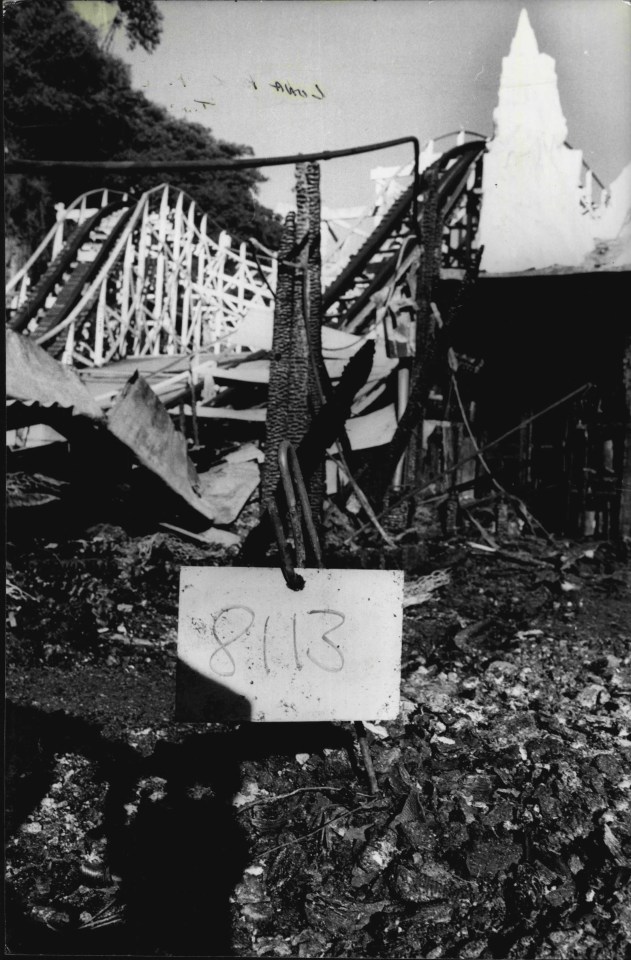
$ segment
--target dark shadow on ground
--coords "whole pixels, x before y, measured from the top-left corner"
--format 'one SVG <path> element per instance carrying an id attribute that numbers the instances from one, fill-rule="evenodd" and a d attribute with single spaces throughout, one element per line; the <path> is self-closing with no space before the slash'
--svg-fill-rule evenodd
<path id="1" fill-rule="evenodd" d="M 117 900 L 124 905 L 124 922 L 97 930 L 53 929 L 33 919 L 10 885 L 7 891 L 6 946 L 10 954 L 230 956 L 232 935 L 230 897 L 249 860 L 248 844 L 232 802 L 241 785 L 241 761 L 302 752 L 320 752 L 326 747 L 346 748 L 353 757 L 351 732 L 332 723 L 243 724 L 235 729 L 193 732 L 179 742 L 161 742 L 147 758 L 126 743 L 105 739 L 98 726 L 67 715 L 7 703 L 7 837 L 14 833 L 48 792 L 55 768 L 55 757 L 67 751 L 93 760 L 98 777 L 108 784 L 102 829 L 107 841 L 107 860 L 112 874 L 121 878 Z M 150 775 L 166 780 L 165 795 L 157 802 L 143 796 L 130 824 L 125 807 L 134 798 L 137 781 Z M 75 888 L 86 882 L 77 865 Z"/>
<path id="2" fill-rule="evenodd" d="M 95 725 L 58 713 L 7 704 L 7 837 L 16 831 L 50 789 L 56 756 L 66 751 L 82 755 L 96 762 L 99 777 L 109 784 L 102 829 L 107 841 L 107 861 L 112 874 L 121 877 L 118 899 L 125 907 L 124 923 L 96 931 L 55 930 L 33 920 L 10 886 L 7 894 L 6 942 L 9 953 L 151 955 L 229 955 L 231 934 L 229 898 L 247 863 L 248 851 L 245 837 L 236 819 L 232 801 L 240 786 L 239 760 L 227 747 L 225 735 L 192 735 L 184 744 L 157 751 L 157 756 L 145 757 L 126 744 L 106 740 Z M 129 825 L 125 806 L 134 799 L 137 781 L 147 776 L 165 776 L 167 794 L 158 803 L 143 797 Z M 77 866 L 75 888 L 87 882 Z"/>

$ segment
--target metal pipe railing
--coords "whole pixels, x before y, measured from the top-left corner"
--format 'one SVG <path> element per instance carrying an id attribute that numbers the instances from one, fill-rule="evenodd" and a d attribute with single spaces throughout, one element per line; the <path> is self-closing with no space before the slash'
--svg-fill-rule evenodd
<path id="1" fill-rule="evenodd" d="M 70 161 L 48 160 L 6 160 L 4 167 L 6 175 L 47 170 L 99 170 L 120 173 L 127 171 L 137 173 L 160 171 L 202 172 L 216 170 L 249 169 L 263 167 L 293 164 L 314 161 L 325 161 L 342 157 L 358 155 L 409 143 L 413 143 L 415 156 L 415 168 L 418 169 L 420 146 L 418 138 L 413 135 L 355 147 L 263 158 L 253 156 L 229 159 L 223 158 L 215 158 L 207 160 L 125 161 Z"/>

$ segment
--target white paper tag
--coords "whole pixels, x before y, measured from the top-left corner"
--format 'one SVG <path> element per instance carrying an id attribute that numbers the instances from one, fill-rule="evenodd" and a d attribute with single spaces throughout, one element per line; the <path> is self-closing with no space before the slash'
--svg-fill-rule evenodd
<path id="1" fill-rule="evenodd" d="M 279 569 L 253 568 L 183 567 L 181 571 L 178 643 L 177 719 L 183 720 L 313 721 L 394 719 L 398 715 L 401 657 L 403 573 L 399 571 L 327 570 L 311 569 L 299 571 L 306 584 L 302 591 L 289 590 Z"/>

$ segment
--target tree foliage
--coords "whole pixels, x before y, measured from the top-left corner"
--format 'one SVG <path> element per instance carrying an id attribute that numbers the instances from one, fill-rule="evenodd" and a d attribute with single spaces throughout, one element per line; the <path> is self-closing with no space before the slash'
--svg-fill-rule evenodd
<path id="1" fill-rule="evenodd" d="M 65 0 L 30 0 L 5 8 L 5 158 L 77 160 L 179 160 L 252 155 L 252 148 L 215 139 L 205 126 L 176 119 L 131 86 L 130 67 L 101 48 L 96 30 L 76 14 Z M 8 231 L 32 247 L 54 220 L 54 202 L 71 202 L 79 193 L 101 186 L 138 192 L 167 181 L 189 193 L 217 226 L 240 238 L 253 235 L 269 246 L 276 246 L 280 234 L 279 220 L 257 200 L 258 185 L 266 179 L 256 170 L 245 170 L 188 174 L 107 174 L 91 171 L 52 171 L 36 176 L 9 175 L 5 194 Z M 159 20 L 148 18 L 154 0 L 123 0 L 119 3 L 130 39 L 149 49 L 159 38 Z"/>
<path id="2" fill-rule="evenodd" d="M 115 3 L 118 9 L 112 26 L 117 27 L 123 24 L 129 39 L 129 44 L 132 49 L 137 45 L 142 46 L 146 51 L 151 52 L 157 47 L 160 39 L 161 31 L 162 15 L 156 5 L 155 0 L 107 0 L 108 3 Z"/>

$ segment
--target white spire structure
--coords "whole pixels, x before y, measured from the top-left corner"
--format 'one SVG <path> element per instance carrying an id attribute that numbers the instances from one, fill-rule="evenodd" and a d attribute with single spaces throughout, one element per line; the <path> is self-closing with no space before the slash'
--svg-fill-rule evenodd
<path id="1" fill-rule="evenodd" d="M 609 188 L 609 199 L 604 210 L 594 226 L 594 236 L 599 240 L 617 239 L 620 235 L 624 226 L 629 224 L 631 209 L 631 162 L 623 168 L 619 175 L 611 184 Z"/>
<path id="2" fill-rule="evenodd" d="M 508 56 L 503 58 L 498 105 L 493 114 L 495 132 L 484 160 L 481 215 L 477 241 L 484 247 L 481 269 L 491 273 L 518 272 L 555 266 L 579 266 L 594 247 L 593 229 L 580 205 L 580 184 L 582 152 L 564 146 L 568 128 L 560 104 L 554 58 L 540 52 L 526 10 L 522 9 Z"/>

